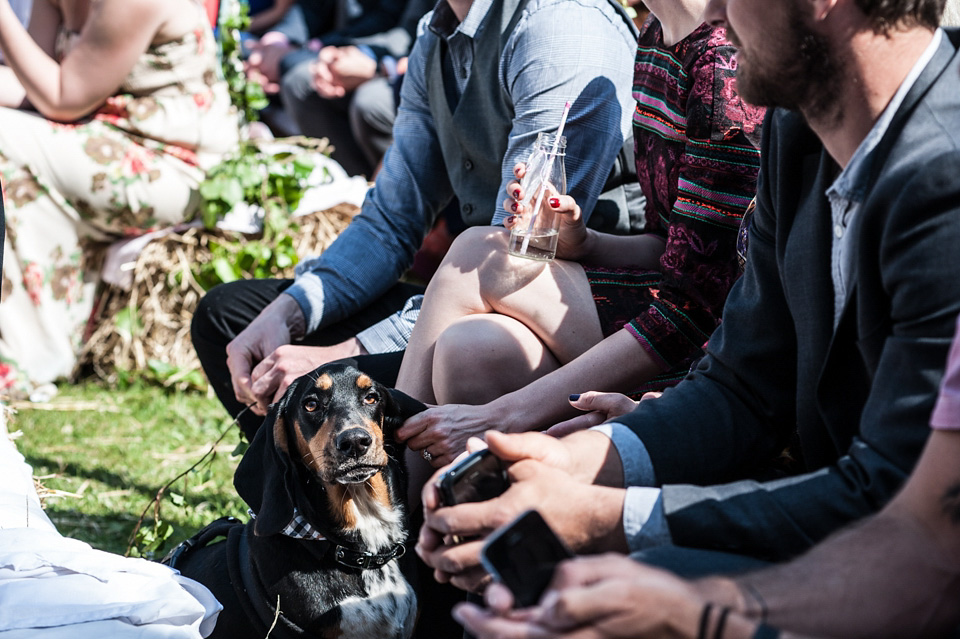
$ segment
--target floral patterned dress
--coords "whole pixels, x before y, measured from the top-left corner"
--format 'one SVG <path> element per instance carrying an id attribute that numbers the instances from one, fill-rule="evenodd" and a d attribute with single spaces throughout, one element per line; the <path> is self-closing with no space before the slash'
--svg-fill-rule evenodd
<path id="1" fill-rule="evenodd" d="M 239 143 L 239 119 L 230 102 L 226 84 L 219 78 L 215 39 L 198 4 L 198 28 L 176 40 L 151 47 L 138 60 L 121 87 L 94 115 L 76 123 L 57 123 L 27 111 L 0 107 L 0 183 L 3 187 L 8 233 L 4 244 L 2 289 L 0 293 L 0 394 L 14 395 L 71 373 L 92 308 L 98 272 L 84 254 L 89 241 L 108 242 L 192 219 L 198 207 L 198 187 L 208 169 Z M 63 33 L 57 46 L 61 57 L 77 36 Z"/>
<path id="2" fill-rule="evenodd" d="M 735 92 L 735 50 L 725 38 L 725 31 L 705 24 L 671 48 L 665 45 L 660 24 L 652 15 L 646 22 L 639 38 L 634 77 L 634 135 L 638 179 L 647 201 L 645 232 L 661 236 L 666 243 L 659 270 L 603 269 L 584 264 L 605 336 L 624 328 L 633 335 L 660 366 L 663 373 L 636 391 L 660 390 L 681 380 L 719 322 L 725 300 L 740 271 L 736 239 L 743 215 L 754 196 L 759 165 L 759 139 L 764 110 L 746 105 Z"/>

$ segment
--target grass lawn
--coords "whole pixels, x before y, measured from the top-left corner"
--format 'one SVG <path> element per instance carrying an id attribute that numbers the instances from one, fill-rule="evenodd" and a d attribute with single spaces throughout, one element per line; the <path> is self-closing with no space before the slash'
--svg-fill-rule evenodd
<path id="1" fill-rule="evenodd" d="M 88 542 L 97 549 L 124 554 L 140 517 L 162 487 L 207 455 L 225 428 L 230 430 L 205 461 L 169 487 L 160 503 L 160 526 L 155 525 L 152 506 L 144 519 L 141 536 L 129 554 L 159 559 L 167 550 L 209 522 L 226 514 L 246 519 L 246 507 L 236 495 L 231 479 L 240 457 L 232 455 L 241 438 L 217 400 L 197 392 L 176 392 L 153 386 L 135 384 L 123 390 L 108 389 L 92 381 L 73 386 L 63 385 L 58 396 L 48 404 L 17 403 L 8 429 L 22 432 L 15 442 L 44 488 L 52 493 L 44 498 L 46 511 L 62 534 Z"/>

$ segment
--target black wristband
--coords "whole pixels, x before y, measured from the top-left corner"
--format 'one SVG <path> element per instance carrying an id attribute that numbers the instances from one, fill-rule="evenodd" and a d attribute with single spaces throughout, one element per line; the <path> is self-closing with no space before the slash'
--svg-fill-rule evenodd
<path id="1" fill-rule="evenodd" d="M 713 639 L 722 639 L 727 618 L 731 611 L 729 607 L 722 607 L 713 635 Z"/>
<path id="2" fill-rule="evenodd" d="M 707 639 L 707 628 L 711 611 L 714 605 L 710 603 L 706 603 L 702 610 L 699 622 L 697 635 L 697 639 Z"/>

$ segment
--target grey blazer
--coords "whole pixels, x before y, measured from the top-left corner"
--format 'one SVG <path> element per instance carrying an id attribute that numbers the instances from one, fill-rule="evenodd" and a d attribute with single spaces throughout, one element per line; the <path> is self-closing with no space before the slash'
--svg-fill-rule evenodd
<path id="1" fill-rule="evenodd" d="M 928 420 L 937 394 L 960 305 L 960 56 L 956 53 L 960 32 L 949 33 L 898 111 L 871 164 L 871 185 L 853 225 L 853 263 L 846 301 L 836 331 L 830 266 L 831 214 L 825 192 L 840 170 L 798 114 L 779 110 L 769 114 L 764 130 L 757 208 L 751 229 L 746 271 L 729 296 L 720 327 L 710 340 L 708 354 L 692 374 L 658 401 L 641 403 L 636 411 L 620 420 L 637 433 L 648 449 L 663 490 L 663 505 L 672 538 L 677 545 L 735 552 L 777 561 L 801 552 L 836 529 L 883 506 L 910 472 L 928 435 Z M 762 471 L 789 443 L 798 458 L 796 474 L 772 480 Z"/>

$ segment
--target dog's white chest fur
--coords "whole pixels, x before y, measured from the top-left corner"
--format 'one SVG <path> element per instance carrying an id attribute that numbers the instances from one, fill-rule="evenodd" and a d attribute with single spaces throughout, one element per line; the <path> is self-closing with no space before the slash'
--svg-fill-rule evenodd
<path id="1" fill-rule="evenodd" d="M 377 570 L 366 570 L 363 574 L 363 581 L 368 596 L 364 598 L 353 597 L 340 601 L 342 639 L 369 639 L 373 637 L 387 639 L 406 639 L 412 634 L 417 608 L 416 595 L 399 568 L 398 562 L 394 560 Z M 364 496 L 357 495 L 352 504 L 357 523 L 357 529 L 368 548 L 384 549 L 390 547 L 398 537 L 402 537 L 403 512 L 398 508 L 392 509 Z"/>
<path id="2" fill-rule="evenodd" d="M 411 636 L 416 616 L 416 595 L 402 574 L 396 561 L 392 561 L 379 570 L 368 570 L 364 572 L 363 579 L 368 595 L 364 598 L 350 597 L 340 603 L 342 618 L 341 627 L 342 639 L 406 639 Z"/>

